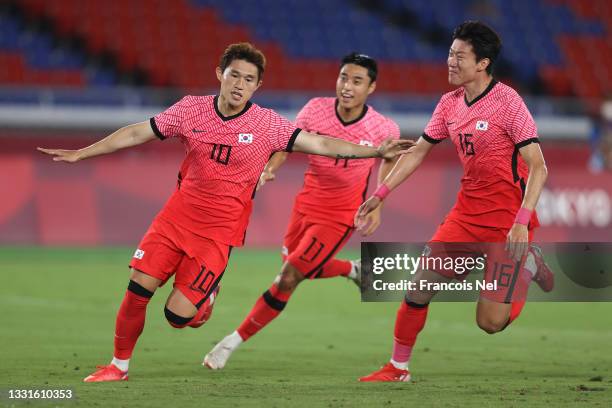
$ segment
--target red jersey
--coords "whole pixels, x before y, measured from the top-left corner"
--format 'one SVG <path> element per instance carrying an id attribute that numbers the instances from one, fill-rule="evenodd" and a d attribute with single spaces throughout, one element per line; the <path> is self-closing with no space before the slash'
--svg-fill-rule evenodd
<path id="1" fill-rule="evenodd" d="M 301 130 L 273 111 L 248 102 L 242 112 L 226 118 L 218 111 L 216 96 L 187 96 L 167 110 L 150 119 L 150 123 L 157 136 L 162 139 L 178 136 L 185 147 L 186 155 L 178 176 L 177 189 L 169 199 L 159 216 L 201 236 L 233 246 L 242 246 L 245 233 L 252 207 L 252 200 L 259 177 L 271 154 L 277 151 L 291 151 L 293 142 Z"/>
<path id="2" fill-rule="evenodd" d="M 309 165 L 305 175 L 304 184 L 295 201 L 296 208 L 313 219 L 326 223 L 332 222 L 352 226 L 355 212 L 364 200 L 370 173 L 376 159 L 337 159 L 314 155 L 308 155 Z M 333 98 L 314 98 L 309 101 L 298 114 L 295 125 L 305 130 L 331 136 L 361 145 L 378 146 L 387 138 L 400 138 L 400 131 L 396 123 L 377 112 L 365 104 L 363 113 L 356 119 L 350 122 L 344 122 L 337 113 L 337 100 Z"/>
<path id="3" fill-rule="evenodd" d="M 532 117 L 522 99 L 513 88 L 493 80 L 484 92 L 469 103 L 466 101 L 464 89 L 460 88 L 442 96 L 423 134 L 423 138 L 431 143 L 437 143 L 446 138 L 450 137 L 455 146 L 464 170 L 457 201 L 449 215 L 470 224 L 507 229 L 512 227 L 516 213 L 521 206 L 528 174 L 528 167 L 519 154 L 519 148 L 535 142 L 539 143 L 536 126 Z M 539 226 L 535 212 L 529 227 L 533 228 Z"/>

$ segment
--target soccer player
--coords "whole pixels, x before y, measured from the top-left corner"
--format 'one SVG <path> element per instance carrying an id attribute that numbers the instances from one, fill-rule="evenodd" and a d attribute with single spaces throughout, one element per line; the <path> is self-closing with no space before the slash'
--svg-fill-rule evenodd
<path id="1" fill-rule="evenodd" d="M 430 248 L 441 247 L 435 243 L 501 243 L 503 253 L 514 267 L 509 268 L 511 279 L 517 285 L 505 285 L 489 296 L 480 296 L 476 312 L 477 325 L 489 334 L 501 331 L 517 318 L 522 309 L 527 286 L 533 279 L 546 291 L 552 290 L 553 276 L 537 251 L 532 251 L 536 266 L 526 274 L 523 265 L 528 246 L 538 222 L 534 209 L 547 176 L 547 171 L 533 119 L 521 98 L 514 89 L 495 80 L 492 76 L 493 66 L 501 48 L 501 42 L 497 34 L 488 26 L 479 22 L 468 21 L 455 28 L 447 62 L 449 83 L 459 88 L 442 96 L 422 136 L 414 147 L 399 159 L 397 164 L 374 194 L 360 208 L 356 216 L 356 225 L 360 225 L 369 213 L 379 207 L 386 195 L 411 175 L 435 145 L 449 137 L 454 144 L 464 169 L 457 201 L 430 241 Z M 436 291 L 410 290 L 398 310 L 395 326 L 393 351 L 390 362 L 377 371 L 359 380 L 368 382 L 410 381 L 408 365 L 417 336 L 425 324 L 429 303 Z M 420 270 L 414 276 L 413 281 L 444 282 L 461 277 L 443 270 Z M 507 254 L 504 249 L 504 241 L 509 249 Z"/>
<path id="2" fill-rule="evenodd" d="M 303 187 L 296 198 L 282 250 L 283 263 L 280 273 L 270 287 L 257 301 L 240 326 L 216 345 L 205 357 L 203 364 L 212 369 L 222 369 L 234 350 L 267 325 L 281 313 L 300 282 L 306 279 L 329 278 L 339 276 L 345 276 L 359 284 L 360 276 L 360 263 L 334 258 L 354 232 L 353 219 L 355 212 L 364 200 L 370 174 L 375 160 L 353 160 L 323 157 L 310 155 Z M 366 104 L 367 97 L 376 89 L 377 63 L 368 56 L 354 53 L 342 58 L 336 85 L 336 98 L 315 98 L 309 101 L 298 114 L 296 125 L 306 130 L 369 146 L 376 145 L 388 137 L 399 138 L 399 127 L 394 122 L 380 114 Z M 281 152 L 275 154 L 268 163 L 260 179 L 260 185 L 275 178 L 275 174 L 289 153 Z M 366 226 L 362 229 L 363 235 L 371 235 L 380 224 L 380 207 L 366 216 Z M 394 162 L 387 159 L 381 162 L 378 177 L 380 183 L 389 172 Z"/>
<path id="3" fill-rule="evenodd" d="M 342 160 L 349 158 L 382 157 L 389 159 L 404 152 L 410 141 L 385 140 L 378 148 L 357 145 L 341 140 L 314 134 L 300 129 L 273 111 L 259 107 L 248 100 L 261 85 L 265 64 L 265 56 L 249 43 L 229 45 L 222 55 L 216 73 L 220 86 L 219 96 L 187 96 L 165 111 L 147 121 L 122 128 L 96 143 L 79 150 L 39 149 L 57 161 L 74 162 L 145 143 L 155 139 L 178 138 L 185 146 L 186 155 L 179 172 L 176 189 L 147 231 L 132 258 L 130 282 L 117 316 L 112 361 L 84 379 L 85 382 L 119 381 L 128 379 L 129 361 L 138 338 L 144 327 L 146 308 L 156 289 L 175 274 L 173 289 L 166 302 L 164 312 L 169 324 L 176 328 L 201 326 L 209 317 L 232 247 L 242 245 L 252 206 L 252 200 L 259 177 L 270 155 L 278 151 L 294 151 L 332 156 Z"/>

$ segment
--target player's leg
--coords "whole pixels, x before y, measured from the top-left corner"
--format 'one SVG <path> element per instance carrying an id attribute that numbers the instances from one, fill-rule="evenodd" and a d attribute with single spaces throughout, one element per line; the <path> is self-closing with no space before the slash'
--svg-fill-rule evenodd
<path id="1" fill-rule="evenodd" d="M 507 230 L 495 230 L 483 231 L 481 235 L 487 242 L 487 267 L 485 273 L 485 281 L 489 283 L 495 282 L 497 289 L 481 291 L 476 311 L 476 321 L 478 326 L 489 335 L 502 331 L 515 320 L 521 313 L 525 304 L 530 283 L 535 280 L 544 289 L 552 289 L 552 274 L 544 262 L 539 248 L 531 248 L 519 263 L 510 259 L 506 250 L 505 239 Z M 532 229 L 529 234 L 529 242 L 533 240 L 534 232 Z M 536 277 L 542 278 L 540 283 Z"/>
<path id="2" fill-rule="evenodd" d="M 162 280 L 146 274 L 133 268 L 129 284 L 116 318 L 114 345 L 114 356 L 111 363 L 122 370 L 127 372 L 130 359 L 137 341 L 144 327 L 147 306 L 156 289 L 162 284 Z"/>
<path id="3" fill-rule="evenodd" d="M 336 228 L 320 224 L 312 224 L 305 222 L 302 229 L 302 237 L 293 251 L 288 254 L 279 274 L 271 286 L 260 298 L 251 312 L 237 330 L 243 341 L 247 340 L 268 324 L 281 313 L 300 282 L 307 278 L 314 279 L 321 276 L 327 263 L 342 247 L 352 232 L 351 228 Z"/>
<path id="4" fill-rule="evenodd" d="M 220 289 L 220 285 L 215 286 L 217 287 L 212 288 L 207 298 L 203 302 L 199 300 L 196 304 L 185 295 L 181 289 L 174 288 L 168 297 L 167 301 L 164 308 L 164 314 L 168 322 L 172 327 L 180 329 L 188 326 L 192 328 L 199 328 L 209 320 L 212 314 L 215 302 Z"/>
<path id="5" fill-rule="evenodd" d="M 211 317 L 215 300 L 221 286 L 217 285 L 212 291 L 203 304 L 198 308 L 192 302 L 180 289 L 174 288 L 168 297 L 167 301 L 164 308 L 164 314 L 168 322 L 172 327 L 180 329 L 188 326 L 194 328 L 200 327 L 208 321 Z"/>
<path id="6" fill-rule="evenodd" d="M 183 328 L 187 326 L 198 328 L 208 321 L 212 314 L 214 304 L 220 289 L 220 282 L 225 271 L 231 251 L 231 247 L 206 238 L 190 236 L 188 246 L 198 253 L 195 257 L 185 255 L 177 267 L 173 291 L 170 294 L 164 307 L 164 314 L 169 324 L 175 328 Z"/>
<path id="7" fill-rule="evenodd" d="M 137 270 L 133 269 L 127 289 L 116 317 L 113 358 L 108 366 L 100 366 L 98 370 L 83 380 L 86 382 L 95 382 L 127 380 L 130 359 L 137 341 L 144 328 L 147 306 L 155 291 L 162 281 Z"/>
<path id="8" fill-rule="evenodd" d="M 521 262 L 516 262 L 509 258 L 503 242 L 488 244 L 487 257 L 487 267 L 485 273 L 485 282 L 494 283 L 498 289 L 481 291 L 476 311 L 476 321 L 478 326 L 488 334 L 493 334 L 503 330 L 519 316 L 525 304 L 529 286 L 538 270 L 534 262 L 532 266 L 527 265 L 527 259 L 533 255 L 526 255 Z"/>
<path id="9" fill-rule="evenodd" d="M 279 274 L 270 288 L 259 297 L 251 310 L 237 329 L 225 337 L 218 343 L 213 348 L 204 358 L 203 364 L 210 369 L 220 369 L 224 368 L 231 355 L 239 346 L 266 326 L 282 312 L 286 305 L 291 295 L 297 286 L 304 278 L 290 263 L 285 262 Z"/>
<path id="10" fill-rule="evenodd" d="M 312 278 L 317 279 L 334 278 L 332 277 L 342 276 L 351 280 L 359 286 L 361 278 L 361 260 L 354 261 L 339 259 L 333 256 L 320 265 L 320 269 L 313 274 Z M 329 253 L 337 254 L 351 237 L 354 229 L 341 224 L 321 226 L 334 232 L 327 242 L 334 243 L 338 246 Z"/>
<path id="11" fill-rule="evenodd" d="M 211 369 L 222 369 L 225 365 L 231 354 L 240 344 L 270 322 L 281 312 L 292 293 L 293 289 L 286 291 L 281 290 L 274 282 L 271 287 L 259 298 L 240 326 L 214 346 L 212 350 L 205 356 L 204 365 Z M 303 214 L 293 208 L 290 221 L 284 239 L 282 253 L 283 266 L 275 281 L 284 276 L 282 287 L 286 289 L 293 286 L 290 281 L 292 277 L 296 279 L 295 287 L 299 278 L 287 262 L 289 254 L 294 252 L 300 243 L 302 237 L 305 233 L 307 224 Z"/>
<path id="12" fill-rule="evenodd" d="M 267 291 L 263 293 L 247 316 L 236 331 L 244 342 L 257 333 L 266 326 L 282 312 L 299 283 L 303 281 L 304 277 L 300 271 L 288 261 L 282 265 L 281 271 Z"/>
<path id="13" fill-rule="evenodd" d="M 485 299 L 480 299 L 477 304 L 476 318 L 477 324 L 482 330 L 489 334 L 493 334 L 502 331 L 510 322 L 512 309 L 514 305 L 516 312 L 514 318 L 517 317 L 525 302 L 515 303 L 503 303 Z"/>
<path id="14" fill-rule="evenodd" d="M 443 283 L 451 281 L 455 276 L 453 271 L 443 270 L 436 271 L 418 270 L 411 281 L 417 282 L 416 290 L 408 291 L 397 313 L 394 332 L 394 338 L 392 355 L 390 361 L 381 368 L 369 375 L 359 378 L 363 382 L 405 382 L 410 380 L 409 363 L 416 340 L 418 335 L 424 327 L 428 313 L 429 303 L 438 291 L 419 290 L 418 282 L 422 281 Z M 464 256 L 463 250 L 459 250 L 457 254 L 446 252 L 443 242 L 472 242 L 476 239 L 458 222 L 447 218 L 439 227 L 429 243 L 430 257 Z"/>
<path id="15" fill-rule="evenodd" d="M 407 293 L 398 310 L 396 316 L 392 354 L 390 361 L 381 368 L 369 375 L 359 378 L 363 382 L 403 382 L 410 381 L 409 363 L 417 337 L 425 325 L 430 302 L 437 292 L 415 289 Z M 429 282 L 448 282 L 453 279 L 436 272 L 425 270 L 420 270 L 414 275 L 413 282 L 419 282 L 423 280 Z"/>
<path id="16" fill-rule="evenodd" d="M 206 366 L 213 369 L 220 369 L 224 367 L 232 352 L 237 349 L 242 342 L 246 341 L 269 324 L 283 311 L 291 296 L 301 281 L 307 278 L 314 279 L 321 271 L 326 262 L 333 257 L 346 241 L 351 231 L 332 228 L 323 225 L 309 223 L 302 217 L 294 226 L 290 226 L 285 242 L 288 253 L 283 257 L 285 261 L 280 272 L 269 289 L 263 293 L 236 331 L 227 336 L 212 349 L 205 359 Z"/>
<path id="17" fill-rule="evenodd" d="M 186 296 L 182 294 L 180 290 L 176 288 L 174 288 L 168 297 L 164 309 L 164 314 L 169 324 L 175 328 L 184 328 L 194 317 L 197 314 L 198 310 Z"/>
<path id="18" fill-rule="evenodd" d="M 141 242 L 130 263 L 132 270 L 128 287 L 116 317 L 113 358 L 110 364 L 106 366 L 100 366 L 96 372 L 84 379 L 85 382 L 94 382 L 126 380 L 130 359 L 138 339 L 144 328 L 147 306 L 155 290 L 167 280 L 172 275 L 182 256 L 181 252 L 176 248 L 169 237 L 172 233 L 166 224 L 156 219 L 152 224 Z"/>
<path id="19" fill-rule="evenodd" d="M 329 278 L 341 276 L 346 278 L 355 283 L 359 287 L 361 287 L 361 259 L 351 260 L 347 260 L 332 258 L 324 264 L 321 269 L 321 273 L 317 275 L 313 278 L 318 279 Z"/>

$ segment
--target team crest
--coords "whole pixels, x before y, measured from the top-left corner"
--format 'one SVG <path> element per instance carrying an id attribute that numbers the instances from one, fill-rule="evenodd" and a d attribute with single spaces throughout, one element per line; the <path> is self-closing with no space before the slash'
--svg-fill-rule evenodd
<path id="1" fill-rule="evenodd" d="M 359 144 L 363 146 L 366 146 L 373 147 L 373 143 L 371 141 L 365 140 L 360 140 Z"/>
<path id="2" fill-rule="evenodd" d="M 488 122 L 486 121 L 477 121 L 476 126 L 476 130 L 485 131 L 488 129 Z"/>
<path id="3" fill-rule="evenodd" d="M 240 143 L 251 144 L 253 141 L 253 134 L 249 133 L 240 133 L 238 136 L 238 142 Z"/>

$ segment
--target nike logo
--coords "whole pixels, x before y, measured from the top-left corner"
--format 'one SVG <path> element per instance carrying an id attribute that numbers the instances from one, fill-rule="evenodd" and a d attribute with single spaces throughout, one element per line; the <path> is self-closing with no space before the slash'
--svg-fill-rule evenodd
<path id="1" fill-rule="evenodd" d="M 192 128 L 192 132 L 195 133 L 205 133 L 205 131 L 203 130 L 199 130 L 194 128 L 193 130 Z"/>
<path id="2" fill-rule="evenodd" d="M 451 121 L 453 122 L 448 122 L 445 124 L 450 125 L 451 125 L 455 123 L 455 121 Z"/>

